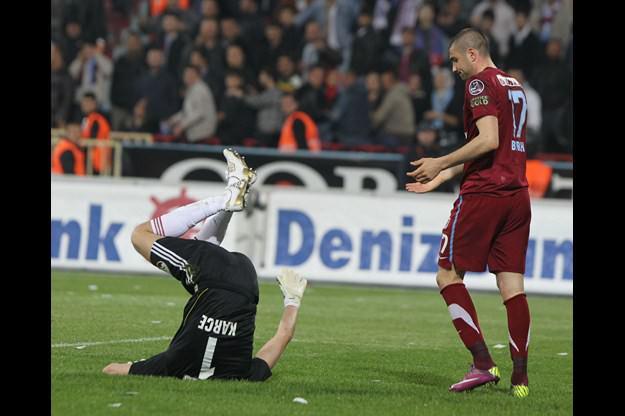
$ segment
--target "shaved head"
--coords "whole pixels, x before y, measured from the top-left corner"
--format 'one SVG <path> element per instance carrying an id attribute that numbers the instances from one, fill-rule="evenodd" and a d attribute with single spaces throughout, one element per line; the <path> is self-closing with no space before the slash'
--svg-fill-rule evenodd
<path id="1" fill-rule="evenodd" d="M 470 48 L 477 50 L 483 57 L 490 57 L 489 48 L 489 42 L 485 35 L 484 35 L 478 30 L 470 28 L 465 28 L 455 35 L 453 39 L 450 41 L 449 48 L 455 47 L 459 52 L 464 53 Z"/>

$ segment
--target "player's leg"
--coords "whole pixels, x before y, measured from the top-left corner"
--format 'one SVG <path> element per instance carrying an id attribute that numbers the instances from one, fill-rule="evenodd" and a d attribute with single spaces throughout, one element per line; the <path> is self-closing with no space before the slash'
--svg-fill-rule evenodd
<path id="1" fill-rule="evenodd" d="M 183 206 L 163 215 L 138 225 L 133 231 L 131 238 L 132 243 L 136 250 L 145 258 L 150 262 L 150 255 L 153 243 L 157 240 L 165 236 L 172 237 L 178 237 L 186 232 L 197 223 L 218 212 L 225 210 L 232 194 L 230 193 L 224 193 L 223 195 L 211 197 Z"/>
<path id="2" fill-rule="evenodd" d="M 218 245 L 220 246 L 225 236 L 226 231 L 232 216 L 232 212 L 222 211 L 207 218 L 199 231 L 194 238 L 205 241 Z"/>
<path id="3" fill-rule="evenodd" d="M 474 388 L 487 383 L 499 381 L 499 372 L 487 348 L 479 322 L 477 312 L 470 295 L 463 281 L 465 271 L 481 271 L 485 270 L 488 253 L 488 239 L 484 238 L 494 226 L 489 222 L 480 221 L 484 208 L 484 202 L 478 198 L 460 198 L 456 202 L 443 232 L 439 261 L 439 270 L 437 274 L 437 283 L 441 294 L 448 308 L 453 324 L 466 348 L 470 351 L 473 357 L 473 364 L 467 375 L 459 382 L 449 388 L 453 391 L 463 391 Z"/>
<path id="4" fill-rule="evenodd" d="M 231 149 L 225 149 L 223 153 L 228 165 L 226 173 L 227 182 L 229 187 L 236 187 L 245 182 L 245 196 L 256 179 L 256 175 L 254 171 L 248 167 L 243 157 L 235 151 Z M 232 216 L 232 210 L 225 211 L 221 211 L 207 218 L 195 238 L 199 240 L 207 241 L 220 246 L 223 240 Z"/>
<path id="5" fill-rule="evenodd" d="M 528 351 L 530 339 L 530 330 L 531 320 L 529 306 L 524 292 L 523 275 L 519 273 L 500 272 L 496 275 L 498 285 L 507 313 L 509 344 L 510 353 L 513 364 L 513 370 L 511 378 L 511 385 L 512 393 L 518 397 L 525 397 L 529 394 L 527 368 Z"/>
<path id="6" fill-rule="evenodd" d="M 470 295 L 463 282 L 464 272 L 457 272 L 453 269 L 449 270 L 440 267 L 436 278 L 441 294 L 448 308 L 453 324 L 466 348 L 471 352 L 473 359 L 473 365 L 469 372 L 461 381 L 451 386 L 450 391 L 464 391 L 491 382 L 498 382 L 500 374 L 491 356 L 484 340 L 483 333 L 480 327 L 477 312 Z"/>
<path id="7" fill-rule="evenodd" d="M 200 222 L 214 215 L 214 221 L 209 221 L 205 231 L 199 231 L 203 235 L 215 236 L 215 241 L 222 241 L 232 212 L 241 211 L 245 205 L 245 198 L 249 190 L 249 186 L 256 180 L 256 173 L 247 166 L 242 156 L 231 149 L 224 149 L 223 153 L 228 165 L 226 173 L 227 184 L 224 193 L 218 196 L 209 197 L 176 209 L 168 213 L 141 224 L 134 229 L 131 239 L 134 247 L 143 257 L 150 261 L 150 255 L 153 243 L 161 237 L 178 237 Z"/>
<path id="8" fill-rule="evenodd" d="M 511 386 L 512 394 L 517 397 L 525 397 L 529 394 L 527 368 L 531 318 L 529 308 L 524 289 L 524 281 L 525 265 L 531 215 L 528 192 L 520 192 L 509 199 L 510 212 L 501 232 L 494 241 L 488 262 L 489 268 L 496 276 L 497 283 L 507 314 L 510 353 L 513 364 L 513 372 L 511 378 Z"/>

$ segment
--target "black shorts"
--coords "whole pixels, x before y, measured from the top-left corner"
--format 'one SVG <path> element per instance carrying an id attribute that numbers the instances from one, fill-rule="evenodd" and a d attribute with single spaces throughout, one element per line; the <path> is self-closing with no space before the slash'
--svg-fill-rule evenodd
<path id="1" fill-rule="evenodd" d="M 228 251 L 214 244 L 203 241 L 164 237 L 153 244 L 150 261 L 179 280 L 192 295 L 185 306 L 181 324 L 167 350 L 146 360 L 135 362 L 130 369 L 130 374 L 164 376 L 183 378 L 248 378 L 254 373 L 256 378 L 267 374 L 262 364 L 252 358 L 256 308 L 258 301 L 258 286 L 256 272 L 250 260 L 243 254 Z"/>

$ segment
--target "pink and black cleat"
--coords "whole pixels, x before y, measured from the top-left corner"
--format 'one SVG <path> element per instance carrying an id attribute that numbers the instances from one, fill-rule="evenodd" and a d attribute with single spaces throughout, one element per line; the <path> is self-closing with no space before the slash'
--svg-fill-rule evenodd
<path id="1" fill-rule="evenodd" d="M 500 374 L 498 369 L 495 365 L 488 370 L 480 370 L 471 365 L 469 371 L 462 380 L 450 386 L 449 391 L 458 392 L 468 391 L 480 386 L 490 383 L 498 383 L 500 379 Z"/>

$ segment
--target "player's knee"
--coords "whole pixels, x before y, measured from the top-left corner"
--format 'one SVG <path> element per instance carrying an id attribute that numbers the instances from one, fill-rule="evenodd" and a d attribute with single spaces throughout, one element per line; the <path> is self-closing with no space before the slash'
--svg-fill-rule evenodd
<path id="1" fill-rule="evenodd" d="M 436 281 L 438 286 L 441 290 L 445 287 L 451 284 L 458 283 L 462 283 L 463 281 L 461 277 L 453 270 L 448 270 L 440 268 L 438 272 L 436 277 Z"/>
<path id="2" fill-rule="evenodd" d="M 133 230 L 131 236 L 131 242 L 136 250 L 140 250 L 146 240 L 146 233 L 153 233 L 149 227 L 149 223 L 143 223 L 136 226 Z"/>

